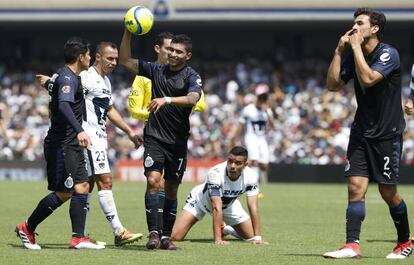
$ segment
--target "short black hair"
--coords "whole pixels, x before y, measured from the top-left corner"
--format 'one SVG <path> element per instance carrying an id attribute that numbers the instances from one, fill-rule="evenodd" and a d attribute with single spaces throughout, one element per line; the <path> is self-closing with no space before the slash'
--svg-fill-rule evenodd
<path id="1" fill-rule="evenodd" d="M 239 146 L 235 146 L 230 150 L 230 154 L 237 156 L 241 156 L 246 157 L 246 161 L 248 157 L 248 152 L 245 147 Z"/>
<path id="2" fill-rule="evenodd" d="M 379 28 L 378 32 L 376 34 L 379 40 L 381 40 L 383 35 L 384 30 L 386 25 L 386 18 L 384 14 L 382 12 L 368 8 L 364 7 L 365 8 L 358 8 L 354 13 L 354 18 L 358 17 L 360 15 L 365 15 L 369 16 L 371 26 L 377 25 Z"/>
<path id="3" fill-rule="evenodd" d="M 269 94 L 267 93 L 261 93 L 263 94 L 259 94 L 257 97 L 257 101 L 260 102 L 267 102 L 269 97 Z"/>
<path id="4" fill-rule="evenodd" d="M 163 32 L 159 34 L 158 34 L 155 40 L 155 45 L 157 45 L 161 47 L 164 43 L 164 39 L 173 39 L 174 35 L 170 32 Z"/>
<path id="5" fill-rule="evenodd" d="M 178 34 L 180 35 L 176 35 L 172 38 L 171 43 L 180 43 L 185 45 L 187 53 L 188 52 L 192 52 L 192 39 L 188 36 L 184 34 Z"/>
<path id="6" fill-rule="evenodd" d="M 73 37 L 68 40 L 67 41 L 64 46 L 64 59 L 66 64 L 70 64 L 76 62 L 77 59 L 80 54 L 86 54 L 90 47 L 90 44 L 88 40 L 77 37 Z"/>
<path id="7" fill-rule="evenodd" d="M 96 53 L 98 53 L 102 55 L 104 51 L 105 48 L 107 47 L 111 47 L 113 49 L 117 49 L 117 45 L 111 42 L 103 41 L 99 43 L 96 48 Z"/>

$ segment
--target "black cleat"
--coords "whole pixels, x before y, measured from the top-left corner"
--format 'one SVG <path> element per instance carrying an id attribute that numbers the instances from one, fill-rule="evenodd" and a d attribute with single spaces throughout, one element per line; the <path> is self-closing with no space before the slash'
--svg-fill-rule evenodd
<path id="1" fill-rule="evenodd" d="M 158 248 L 160 244 L 160 240 L 159 235 L 157 231 L 151 231 L 148 236 L 148 241 L 146 245 L 147 249 L 154 249 Z"/>
<path id="2" fill-rule="evenodd" d="M 162 238 L 161 240 L 160 249 L 169 250 L 179 250 L 179 248 L 173 243 L 171 239 L 166 237 L 167 238 Z"/>

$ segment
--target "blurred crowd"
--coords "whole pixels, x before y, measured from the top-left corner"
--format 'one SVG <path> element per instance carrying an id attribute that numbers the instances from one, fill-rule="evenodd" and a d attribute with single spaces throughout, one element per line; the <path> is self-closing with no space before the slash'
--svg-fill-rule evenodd
<path id="1" fill-rule="evenodd" d="M 208 109 L 205 113 L 192 113 L 191 118 L 191 136 L 189 142 L 189 159 L 223 158 L 231 146 L 242 143 L 243 138 L 238 132 L 240 110 L 247 104 L 255 100 L 255 90 L 257 86 L 268 86 L 270 93 L 269 105 L 276 119 L 276 128 L 268 130 L 267 136 L 271 154 L 271 162 L 282 163 L 317 164 L 344 164 L 349 134 L 349 128 L 356 110 L 356 104 L 352 83 L 340 92 L 334 93 L 328 91 L 324 86 L 329 60 L 309 58 L 299 60 L 257 59 L 250 57 L 241 61 L 227 60 L 207 61 L 203 60 L 191 62 L 192 66 L 202 74 Z M 15 67 L 0 66 L 0 160 L 27 160 L 31 161 L 43 159 L 43 140 L 47 133 L 49 124 L 48 115 L 48 103 L 49 97 L 47 91 L 39 86 L 35 79 L 35 72 L 28 67 L 14 71 Z M 118 68 L 110 77 L 113 87 L 114 104 L 129 124 L 136 130 L 141 132 L 144 124 L 131 118 L 128 111 L 127 99 L 132 78 L 122 68 Z M 118 159 L 139 159 L 142 155 L 142 148 L 135 150 L 125 135 L 110 124 L 107 129 L 110 149 L 108 155 L 112 163 Z M 408 117 L 404 140 L 403 161 L 407 164 L 414 164 L 414 119 Z M 403 98 L 408 97 L 410 90 L 408 86 L 410 75 L 407 67 L 403 79 Z M 55 65 L 50 64 L 51 70 L 57 69 Z"/>

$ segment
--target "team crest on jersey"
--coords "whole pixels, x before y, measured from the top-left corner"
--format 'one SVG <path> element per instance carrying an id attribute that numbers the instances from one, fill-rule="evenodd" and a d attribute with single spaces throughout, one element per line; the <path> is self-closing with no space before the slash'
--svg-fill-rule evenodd
<path id="1" fill-rule="evenodd" d="M 71 176 L 67 177 L 67 178 L 64 183 L 65 187 L 70 189 L 71 188 L 72 188 L 74 184 L 73 180 Z"/>
<path id="2" fill-rule="evenodd" d="M 347 162 L 347 163 L 345 167 L 345 172 L 349 171 L 350 167 L 350 163 L 348 159 Z"/>
<path id="3" fill-rule="evenodd" d="M 62 87 L 62 92 L 65 93 L 70 93 L 71 89 L 71 87 L 67 85 L 66 85 Z"/>
<path id="4" fill-rule="evenodd" d="M 144 163 L 145 167 L 150 167 L 154 164 L 154 160 L 149 156 L 147 156 Z"/>
<path id="5" fill-rule="evenodd" d="M 102 169 L 104 169 L 105 165 L 105 163 L 99 163 L 99 167 Z"/>

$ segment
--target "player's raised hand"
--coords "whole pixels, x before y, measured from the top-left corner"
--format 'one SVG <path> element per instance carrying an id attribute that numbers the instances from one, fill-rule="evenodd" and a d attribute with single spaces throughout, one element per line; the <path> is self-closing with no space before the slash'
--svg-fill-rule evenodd
<path id="1" fill-rule="evenodd" d="M 347 43 L 349 43 L 349 37 L 352 31 L 353 33 L 354 29 L 351 29 L 349 30 L 342 36 L 341 37 L 338 43 L 338 44 L 337 48 L 339 52 L 342 52 L 344 49 Z"/>
<path id="2" fill-rule="evenodd" d="M 149 103 L 148 108 L 149 111 L 152 112 L 157 113 L 160 108 L 166 104 L 166 99 L 164 98 L 155 98 Z"/>
<path id="3" fill-rule="evenodd" d="M 412 99 L 408 99 L 404 107 L 405 112 L 407 115 L 411 115 L 414 114 L 414 104 Z"/>
<path id="4" fill-rule="evenodd" d="M 89 137 L 86 133 L 87 132 L 81 131 L 83 132 L 78 133 L 77 138 L 80 146 L 86 148 L 90 146 L 91 145 L 91 141 Z"/>
<path id="5" fill-rule="evenodd" d="M 218 239 L 220 240 L 215 240 L 214 244 L 217 245 L 227 245 L 231 243 L 228 241 L 224 241 L 226 240 Z"/>
<path id="6" fill-rule="evenodd" d="M 50 77 L 45 75 L 37 74 L 36 77 L 42 87 L 45 87 L 45 85 L 47 81 L 48 79 L 49 81 Z"/>
<path id="7" fill-rule="evenodd" d="M 350 35 L 349 36 L 349 44 L 352 46 L 359 46 L 363 43 L 364 39 L 362 34 L 358 29 L 354 29 L 353 33 Z"/>
<path id="8" fill-rule="evenodd" d="M 132 134 L 128 135 L 129 138 L 134 144 L 135 149 L 138 149 L 143 143 L 143 137 L 141 135 L 135 134 Z"/>

